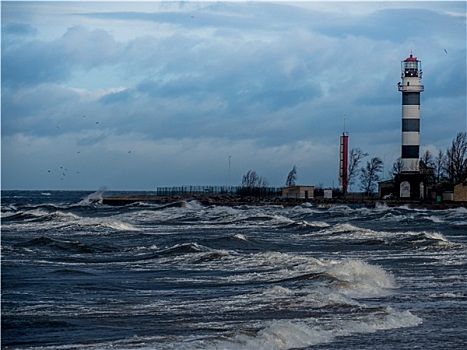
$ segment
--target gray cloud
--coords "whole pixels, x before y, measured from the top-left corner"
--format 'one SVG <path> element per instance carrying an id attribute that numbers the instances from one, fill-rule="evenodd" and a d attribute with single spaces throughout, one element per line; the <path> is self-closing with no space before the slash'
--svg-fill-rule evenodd
<path id="1" fill-rule="evenodd" d="M 358 3 L 369 10 L 349 13 L 323 11 L 322 4 L 234 3 L 192 3 L 182 6 L 172 3 L 140 3 L 136 10 L 95 11 L 96 3 L 82 4 L 82 11 L 56 17 L 49 11 L 27 17 L 30 24 L 17 19 L 14 26 L 2 26 L 2 161 L 16 163 L 14 168 L 2 169 L 3 180 L 8 187 L 20 187 L 32 180 L 14 175 L 19 172 L 41 173 L 40 186 L 62 186 L 43 175 L 42 170 L 66 162 L 71 169 L 89 169 L 90 182 L 76 176 L 65 185 L 75 188 L 91 188 L 106 185 L 113 188 L 130 188 L 135 181 L 145 188 L 157 185 L 223 183 L 229 154 L 234 159 L 238 182 L 244 172 L 252 168 L 269 178 L 271 185 L 281 185 L 289 169 L 296 163 L 304 183 L 337 183 L 338 138 L 343 129 L 343 116 L 347 115 L 346 130 L 350 132 L 351 147 L 360 147 L 373 155 L 382 155 L 389 164 L 400 152 L 400 94 L 395 87 L 400 77 L 400 61 L 407 57 L 413 43 L 415 53 L 423 62 L 425 91 L 422 96 L 422 143 L 441 148 L 465 123 L 465 18 L 452 16 L 438 10 L 440 5 L 418 4 L 418 10 L 403 8 L 369 9 L 376 4 Z M 50 19 L 48 28 L 30 19 L 42 17 Z M 41 11 L 41 3 L 22 7 L 26 10 Z M 65 19 L 53 34 L 42 33 Z M 67 5 L 61 2 L 59 10 L 66 13 Z M 47 163 L 37 161 L 41 156 Z"/>
<path id="2" fill-rule="evenodd" d="M 91 30 L 81 26 L 73 26 L 68 29 L 62 37 L 49 43 L 36 39 L 26 41 L 19 45 L 5 48 L 2 52 L 2 84 L 7 86 L 14 85 L 32 85 L 50 82 L 62 82 L 68 79 L 76 67 L 83 67 L 87 69 L 101 65 L 107 65 L 112 63 L 118 50 L 118 46 L 109 34 L 103 30 Z"/>

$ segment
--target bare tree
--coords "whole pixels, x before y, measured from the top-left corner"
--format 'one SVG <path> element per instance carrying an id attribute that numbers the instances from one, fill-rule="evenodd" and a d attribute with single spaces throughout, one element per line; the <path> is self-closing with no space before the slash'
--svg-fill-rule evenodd
<path id="1" fill-rule="evenodd" d="M 459 132 L 455 138 L 452 142 L 451 147 L 447 149 L 446 154 L 446 158 L 445 169 L 450 182 L 454 183 L 458 183 L 466 180 L 467 176 L 467 132 Z"/>
<path id="2" fill-rule="evenodd" d="M 251 188 L 264 188 L 268 186 L 268 182 L 266 178 L 264 177 L 259 177 L 255 171 L 251 170 L 249 170 L 242 178 L 242 187 Z"/>
<path id="3" fill-rule="evenodd" d="M 435 164 L 434 158 L 432 154 L 429 150 L 426 150 L 420 158 L 420 168 L 434 168 Z"/>
<path id="4" fill-rule="evenodd" d="M 242 178 L 242 187 L 252 188 L 256 186 L 259 178 L 256 172 L 252 170 L 249 170 Z"/>
<path id="5" fill-rule="evenodd" d="M 446 159 L 445 155 L 442 150 L 439 150 L 438 154 L 434 161 L 434 169 L 435 181 L 439 183 L 445 176 L 445 167 Z"/>
<path id="6" fill-rule="evenodd" d="M 379 173 L 383 171 L 383 164 L 382 160 L 378 157 L 374 157 L 369 161 L 367 162 L 366 166 L 361 168 L 360 171 L 361 189 L 368 195 L 374 193 L 376 188 L 376 184 L 380 179 Z"/>
<path id="7" fill-rule="evenodd" d="M 353 185 L 355 182 L 355 178 L 358 174 L 359 170 L 359 165 L 361 161 L 364 157 L 368 156 L 368 153 L 363 152 L 360 148 L 352 148 L 350 151 L 349 156 L 349 160 L 347 176 L 347 183 L 349 187 Z"/>
<path id="8" fill-rule="evenodd" d="M 294 165 L 291 171 L 289 172 L 287 177 L 285 186 L 287 187 L 291 187 L 296 185 L 296 178 L 297 178 L 296 174 L 297 174 L 296 166 Z"/>
<path id="9" fill-rule="evenodd" d="M 268 180 L 264 177 L 260 177 L 257 182 L 257 186 L 255 187 L 264 188 L 265 188 L 269 186 Z"/>
<path id="10" fill-rule="evenodd" d="M 399 156 L 393 164 L 391 177 L 394 178 L 394 175 L 397 174 L 401 173 L 403 169 L 403 165 L 402 160 Z"/>

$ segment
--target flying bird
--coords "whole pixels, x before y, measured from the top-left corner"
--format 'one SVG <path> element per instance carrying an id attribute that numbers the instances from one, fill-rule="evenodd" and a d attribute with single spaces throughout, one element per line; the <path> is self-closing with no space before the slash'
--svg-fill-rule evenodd
<path id="1" fill-rule="evenodd" d="M 444 50 L 447 55 L 447 50 L 445 48 Z"/>

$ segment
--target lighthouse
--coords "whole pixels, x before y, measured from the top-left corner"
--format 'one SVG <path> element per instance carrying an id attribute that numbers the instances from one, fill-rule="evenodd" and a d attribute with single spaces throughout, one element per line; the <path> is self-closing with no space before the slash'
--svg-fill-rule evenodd
<path id="1" fill-rule="evenodd" d="M 401 62 L 401 82 L 398 83 L 398 91 L 402 92 L 402 129 L 401 166 L 400 173 L 396 175 L 396 184 L 400 198 L 424 198 L 426 179 L 426 175 L 420 173 L 419 165 L 420 133 L 420 93 L 424 91 L 424 87 L 421 83 L 422 75 L 421 61 L 414 57 L 411 52 L 410 56 Z"/>
<path id="2" fill-rule="evenodd" d="M 411 55 L 401 62 L 401 76 L 402 82 L 398 82 L 398 89 L 402 94 L 402 143 L 401 158 L 402 172 L 419 172 L 419 156 L 420 134 L 420 93 L 425 89 L 421 82 L 422 75 L 421 62 Z"/>

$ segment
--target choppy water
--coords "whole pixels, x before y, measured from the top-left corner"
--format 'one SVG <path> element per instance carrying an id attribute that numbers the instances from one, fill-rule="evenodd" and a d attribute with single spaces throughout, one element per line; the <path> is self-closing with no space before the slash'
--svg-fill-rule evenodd
<path id="1" fill-rule="evenodd" d="M 164 207 L 139 203 L 123 207 L 110 207 L 91 200 L 100 196 L 84 192 L 38 192 L 2 191 L 2 348 L 93 349 L 414 349 L 463 349 L 467 347 L 467 208 L 461 208 L 439 211 L 417 210 L 406 207 L 391 208 L 381 205 L 375 209 L 341 206 L 322 208 L 310 204 L 289 208 L 278 206 L 252 207 L 203 206 L 196 202 L 188 202 L 182 207 Z"/>

